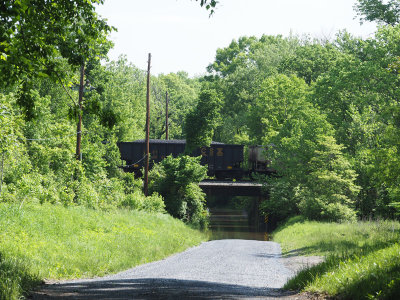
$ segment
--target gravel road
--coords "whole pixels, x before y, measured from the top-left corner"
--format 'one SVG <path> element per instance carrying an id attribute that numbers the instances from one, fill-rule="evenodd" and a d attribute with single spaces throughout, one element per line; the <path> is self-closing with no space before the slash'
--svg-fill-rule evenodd
<path id="1" fill-rule="evenodd" d="M 280 290 L 287 280 L 293 275 L 296 268 L 292 268 L 281 256 L 281 250 L 279 244 L 272 242 L 244 240 L 217 240 L 203 243 L 199 246 L 157 262 L 147 264 L 113 275 L 101 278 L 54 283 L 44 285 L 41 290 L 34 293 L 31 299 L 172 299 L 300 299 L 304 297 Z M 297 262 L 296 267 L 300 266 Z"/>

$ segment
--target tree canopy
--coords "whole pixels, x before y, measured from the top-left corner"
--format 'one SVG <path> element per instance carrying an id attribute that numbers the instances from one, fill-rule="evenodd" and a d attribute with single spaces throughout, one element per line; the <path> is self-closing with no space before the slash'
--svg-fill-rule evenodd
<path id="1" fill-rule="evenodd" d="M 60 59 L 64 57 L 72 66 L 80 66 L 84 60 L 96 55 L 106 54 L 110 44 L 107 40 L 107 36 L 112 29 L 95 11 L 94 4 L 101 4 L 104 0 L 76 0 L 72 1 L 66 0 L 55 0 L 50 2 L 45 0 L 7 0 L 0 3 L 0 19 L 1 23 L 0 32 L 2 39 L 0 46 L 0 77 L 0 81 L 3 85 L 30 78 L 47 75 L 55 78 L 62 75 L 60 68 Z"/>
<path id="2" fill-rule="evenodd" d="M 355 6 L 356 11 L 358 16 L 360 17 L 361 21 L 375 21 L 379 23 L 384 24 L 395 25 L 399 23 L 400 19 L 400 2 L 397 0 L 390 0 L 386 1 L 380 0 L 359 0 Z"/>

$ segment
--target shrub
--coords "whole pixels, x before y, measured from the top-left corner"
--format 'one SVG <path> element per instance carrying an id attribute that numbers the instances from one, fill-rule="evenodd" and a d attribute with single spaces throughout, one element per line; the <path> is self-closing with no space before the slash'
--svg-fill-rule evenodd
<path id="1" fill-rule="evenodd" d="M 138 210 L 142 210 L 150 212 L 165 212 L 165 205 L 162 196 L 154 192 L 151 196 L 146 197 L 140 190 L 137 190 L 132 193 L 126 195 L 125 199 L 122 202 L 120 206 L 122 208 L 126 207 L 127 208 Z"/>
<path id="2" fill-rule="evenodd" d="M 180 196 L 183 200 L 184 206 L 183 204 L 184 210 L 180 213 L 182 213 L 181 218 L 185 221 L 199 228 L 204 229 L 208 227 L 209 214 L 205 207 L 205 196 L 201 189 L 197 183 L 191 183 L 188 185 L 183 187 L 179 190 Z"/>
<path id="3" fill-rule="evenodd" d="M 143 194 L 144 200 L 140 209 L 141 210 L 147 211 L 150 212 L 165 212 L 165 204 L 163 199 L 162 196 L 157 193 L 153 193 L 152 195 L 145 197 Z"/>
<path id="4" fill-rule="evenodd" d="M 206 167 L 200 165 L 200 157 L 180 156 L 176 158 L 169 156 L 158 164 L 154 166 L 149 175 L 150 183 L 150 193 L 158 193 L 164 198 L 166 211 L 173 216 L 193 225 L 200 228 L 205 228 L 208 224 L 208 214 L 205 207 L 205 195 L 197 184 L 206 177 Z"/>
<path id="5" fill-rule="evenodd" d="M 329 221 L 356 221 L 356 214 L 354 210 L 347 206 L 337 202 L 333 203 L 330 203 L 327 201 L 317 197 L 305 197 L 299 204 L 299 208 L 303 216 L 307 217 L 309 219 Z"/>

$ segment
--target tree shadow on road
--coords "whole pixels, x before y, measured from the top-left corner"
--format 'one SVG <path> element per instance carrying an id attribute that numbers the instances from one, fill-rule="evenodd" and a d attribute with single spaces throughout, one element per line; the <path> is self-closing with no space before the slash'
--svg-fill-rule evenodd
<path id="1" fill-rule="evenodd" d="M 273 288 L 260 288 L 200 281 L 151 278 L 146 279 L 132 279 L 110 280 L 91 280 L 76 282 L 68 282 L 43 285 L 40 290 L 33 292 L 29 298 L 34 300 L 51 299 L 74 299 L 81 300 L 86 299 L 111 299 L 115 300 L 126 299 L 249 299 L 253 298 L 266 299 L 290 299 L 295 293 Z"/>

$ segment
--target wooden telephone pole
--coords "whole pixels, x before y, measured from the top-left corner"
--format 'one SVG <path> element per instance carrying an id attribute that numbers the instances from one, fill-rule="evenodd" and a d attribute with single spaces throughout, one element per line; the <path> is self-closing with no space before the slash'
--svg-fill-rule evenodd
<path id="1" fill-rule="evenodd" d="M 169 100 L 168 97 L 168 93 L 166 90 L 166 134 L 165 138 L 166 140 L 170 139 L 168 137 L 168 128 L 169 130 L 168 126 L 169 128 L 168 123 L 169 123 L 168 116 L 168 104 Z"/>
<path id="2" fill-rule="evenodd" d="M 76 154 L 76 159 L 80 161 L 82 159 L 81 152 L 81 147 L 82 127 L 82 110 L 83 106 L 82 104 L 83 100 L 84 84 L 84 70 L 85 66 L 84 63 L 81 65 L 80 76 L 79 96 L 78 103 L 78 110 L 79 118 L 77 126 L 77 133 Z"/>
<path id="3" fill-rule="evenodd" d="M 146 136 L 145 140 L 146 148 L 146 153 L 144 181 L 144 192 L 145 196 L 148 196 L 148 182 L 149 160 L 149 142 L 150 112 L 150 75 L 151 57 L 151 53 L 149 53 L 148 56 L 148 65 L 147 80 L 147 84 L 146 105 Z"/>

